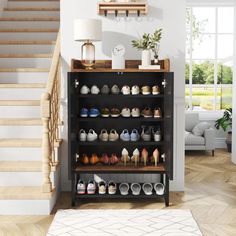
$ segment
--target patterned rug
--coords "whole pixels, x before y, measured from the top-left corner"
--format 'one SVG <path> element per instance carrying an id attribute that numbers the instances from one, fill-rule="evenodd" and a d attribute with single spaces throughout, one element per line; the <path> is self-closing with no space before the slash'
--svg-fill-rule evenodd
<path id="1" fill-rule="evenodd" d="M 58 211 L 48 232 L 47 236 L 113 236 L 189 236 L 202 235 L 190 211 L 188 210 L 62 210 Z"/>

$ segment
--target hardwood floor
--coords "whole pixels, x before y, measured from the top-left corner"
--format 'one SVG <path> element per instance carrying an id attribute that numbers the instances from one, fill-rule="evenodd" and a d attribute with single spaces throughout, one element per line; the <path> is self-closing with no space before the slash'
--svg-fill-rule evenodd
<path id="1" fill-rule="evenodd" d="M 209 153 L 208 155 L 203 152 L 191 152 L 186 154 L 186 188 L 184 193 L 171 193 L 171 204 L 170 209 L 190 209 L 198 223 L 202 232 L 206 236 L 232 236 L 236 235 L 236 166 L 230 162 L 229 154 L 222 150 L 217 150 L 214 158 Z M 54 216 L 0 216 L 0 236 L 44 236 L 46 233 Z M 164 208 L 163 203 L 145 202 L 102 202 L 84 203 L 80 205 L 80 209 L 116 209 L 125 208 L 130 209 L 141 208 L 146 209 L 159 209 Z M 70 197 L 69 193 L 62 193 L 60 198 L 53 212 L 55 213 L 57 209 L 63 209 L 70 208 Z"/>

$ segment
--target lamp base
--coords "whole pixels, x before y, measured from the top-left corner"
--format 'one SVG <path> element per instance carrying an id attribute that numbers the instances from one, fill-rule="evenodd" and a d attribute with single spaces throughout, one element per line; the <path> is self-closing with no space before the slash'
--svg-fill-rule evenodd
<path id="1" fill-rule="evenodd" d="M 95 64 L 95 47 L 89 40 L 83 44 L 81 50 L 82 58 L 81 62 L 83 66 L 84 66 L 86 70 L 91 70 Z"/>

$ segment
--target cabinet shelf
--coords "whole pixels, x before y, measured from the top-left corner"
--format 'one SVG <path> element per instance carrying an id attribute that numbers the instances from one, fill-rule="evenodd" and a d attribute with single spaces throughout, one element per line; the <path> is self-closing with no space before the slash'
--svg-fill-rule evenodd
<path id="1" fill-rule="evenodd" d="M 163 118 L 152 118 L 136 117 L 138 118 L 132 117 L 127 117 L 129 118 L 121 117 L 115 117 L 117 118 L 111 117 L 105 118 L 101 117 L 93 118 L 89 117 L 83 118 L 84 117 L 80 117 L 78 118 L 79 122 L 111 122 L 109 121 L 113 122 L 117 121 L 118 122 L 162 122 L 164 121 Z"/>
<path id="2" fill-rule="evenodd" d="M 133 141 L 126 142 L 124 141 L 106 142 L 99 141 L 89 142 L 85 142 L 79 141 L 78 144 L 80 146 L 125 146 L 123 147 L 128 146 L 159 146 L 164 145 L 164 142 L 146 141 L 148 142 L 142 141 L 131 142 Z"/>
<path id="3" fill-rule="evenodd" d="M 103 99 L 116 98 L 121 99 L 130 98 L 128 99 L 133 98 L 135 99 L 140 98 L 147 98 L 151 99 L 162 98 L 165 96 L 163 94 L 153 95 L 152 94 L 148 95 L 141 95 L 143 94 L 135 95 L 125 95 L 121 94 L 117 95 L 106 95 L 102 94 L 94 95 L 90 94 L 86 95 L 79 94 L 81 95 L 78 95 L 79 98 L 86 99 L 84 98 L 89 99 Z"/>

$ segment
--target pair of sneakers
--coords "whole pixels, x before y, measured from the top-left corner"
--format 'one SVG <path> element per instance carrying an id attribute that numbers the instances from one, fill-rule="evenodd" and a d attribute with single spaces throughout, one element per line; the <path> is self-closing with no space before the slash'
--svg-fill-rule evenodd
<path id="1" fill-rule="evenodd" d="M 112 93 L 110 94 L 117 95 L 120 93 L 120 89 L 119 88 L 116 84 L 112 86 L 111 89 L 110 89 L 108 85 L 104 85 L 101 89 L 101 93 L 106 95 Z"/>
<path id="2" fill-rule="evenodd" d="M 137 130 L 135 129 L 132 130 L 130 134 L 129 132 L 126 128 L 125 131 L 124 129 L 120 135 L 120 139 L 123 141 L 138 141 L 140 138 L 140 136 Z"/>
<path id="3" fill-rule="evenodd" d="M 88 87 L 89 86 L 83 85 L 80 90 L 80 94 L 85 95 L 89 94 L 90 93 L 96 95 L 100 93 L 100 89 L 95 85 L 92 86 L 90 90 Z"/>
<path id="4" fill-rule="evenodd" d="M 112 195 L 116 194 L 117 190 L 117 184 L 113 181 L 109 181 L 108 186 L 107 183 L 104 181 L 100 181 L 98 185 L 98 193 L 100 194 L 104 194 L 108 193 L 108 194 Z"/>
<path id="5" fill-rule="evenodd" d="M 158 118 L 162 118 L 162 112 L 160 108 L 158 107 L 154 108 L 153 112 L 152 109 L 149 107 L 147 107 L 143 109 L 141 113 L 144 118 L 153 118 L 151 117 Z"/>
<path id="6" fill-rule="evenodd" d="M 87 194 L 85 193 L 92 195 L 90 194 L 95 194 L 96 192 L 96 184 L 94 180 L 89 180 L 87 186 L 86 185 L 85 181 L 84 181 L 80 179 L 77 184 L 77 194 L 82 195 Z"/>
<path id="7" fill-rule="evenodd" d="M 140 93 L 140 89 L 139 86 L 135 85 L 131 87 L 133 88 L 131 88 L 127 85 L 126 85 L 122 87 L 121 91 L 123 95 L 130 95 L 130 94 L 134 95 L 138 95 Z"/>
<path id="8" fill-rule="evenodd" d="M 121 183 L 119 186 L 120 194 L 123 195 L 128 195 L 131 189 L 132 195 L 140 195 L 141 191 L 141 189 L 142 189 L 140 184 L 138 183 L 133 183 L 130 185 L 127 183 Z"/>
<path id="9" fill-rule="evenodd" d="M 98 137 L 97 133 L 92 129 L 91 128 L 87 134 L 86 131 L 83 129 L 82 128 L 79 132 L 79 140 L 82 142 L 88 141 L 91 142 L 96 141 Z"/>
<path id="10" fill-rule="evenodd" d="M 96 117 L 100 116 L 100 111 L 98 109 L 94 108 L 92 108 L 89 110 L 86 108 L 82 108 L 80 112 L 80 117 L 86 118 L 87 117 L 95 118 Z"/>
<path id="11" fill-rule="evenodd" d="M 128 108 L 126 107 L 127 108 L 123 108 L 121 114 L 123 117 L 127 118 L 132 116 L 133 117 L 140 117 L 140 112 L 139 108 L 133 108 L 132 111 Z"/>
<path id="12" fill-rule="evenodd" d="M 145 95 L 150 95 L 152 93 L 153 95 L 157 95 L 160 94 L 161 90 L 160 92 L 160 87 L 157 85 L 153 86 L 152 88 L 149 86 L 143 86 L 142 89 L 142 94 Z"/>
<path id="13" fill-rule="evenodd" d="M 160 142 L 162 138 L 162 136 L 161 132 L 160 127 L 155 128 L 151 126 L 142 126 L 141 139 L 142 137 L 143 141 L 147 141 L 147 142 L 152 140 L 152 136 L 155 142 Z"/>
<path id="14" fill-rule="evenodd" d="M 119 139 L 119 135 L 116 131 L 115 129 L 112 129 L 108 135 L 108 133 L 106 129 L 102 129 L 100 135 L 99 134 L 99 139 L 104 142 L 109 141 L 117 141 Z"/>

